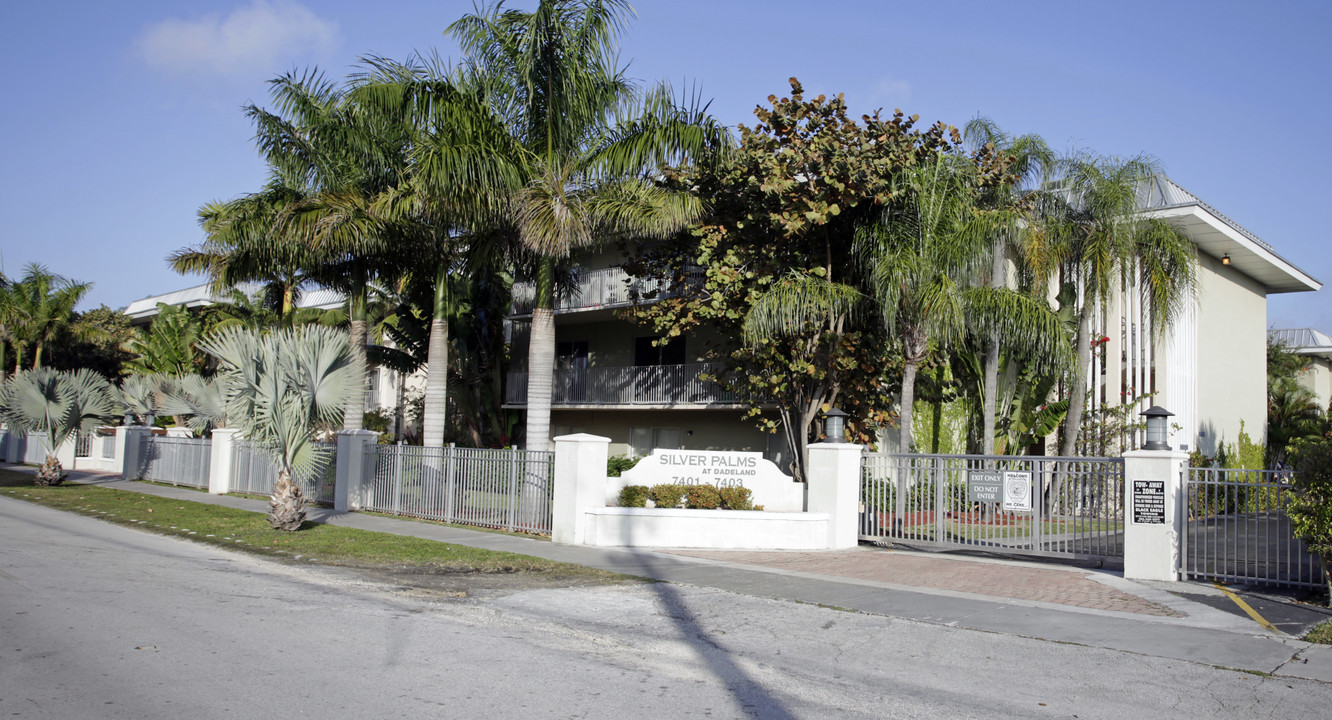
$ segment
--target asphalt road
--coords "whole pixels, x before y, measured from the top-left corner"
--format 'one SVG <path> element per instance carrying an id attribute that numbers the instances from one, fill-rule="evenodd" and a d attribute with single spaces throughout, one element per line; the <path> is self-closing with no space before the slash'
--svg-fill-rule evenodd
<path id="1" fill-rule="evenodd" d="M 1332 685 L 1287 678 L 1271 678 L 1179 661 L 856 613 L 665 583 L 579 589 L 529 590 L 480 599 L 448 600 L 428 597 L 334 572 L 283 565 L 0 498 L 0 716 L 23 718 L 204 718 L 315 717 L 338 718 L 521 718 L 758 717 L 765 718 L 1004 717 L 1326 717 Z"/>

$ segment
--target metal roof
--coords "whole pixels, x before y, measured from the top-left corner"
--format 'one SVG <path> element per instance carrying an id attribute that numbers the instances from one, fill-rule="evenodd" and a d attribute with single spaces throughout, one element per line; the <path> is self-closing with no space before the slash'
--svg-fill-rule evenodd
<path id="1" fill-rule="evenodd" d="M 208 283 L 158 295 L 151 296 L 132 302 L 122 311 L 133 320 L 150 318 L 156 315 L 158 303 L 188 307 L 198 307 L 230 301 L 230 291 L 219 293 L 212 292 Z M 345 302 L 345 295 L 337 291 L 326 288 L 317 288 L 301 294 L 296 303 L 297 307 L 327 309 L 339 307 Z M 235 288 L 248 296 L 252 296 L 263 289 L 263 285 L 259 283 L 240 283 Z"/>
<path id="2" fill-rule="evenodd" d="M 1164 175 L 1157 175 L 1140 185 L 1139 206 L 1142 212 L 1163 219 L 1186 233 L 1203 253 L 1217 259 L 1228 257 L 1231 268 L 1261 283 L 1268 293 L 1315 291 L 1322 283 L 1279 255 L 1271 245 L 1218 210 Z"/>
<path id="3" fill-rule="evenodd" d="M 1280 343 L 1292 351 L 1301 354 L 1310 354 L 1327 355 L 1332 354 L 1332 338 L 1326 334 L 1311 328 L 1296 328 L 1292 329 L 1269 329 L 1269 338 Z"/>

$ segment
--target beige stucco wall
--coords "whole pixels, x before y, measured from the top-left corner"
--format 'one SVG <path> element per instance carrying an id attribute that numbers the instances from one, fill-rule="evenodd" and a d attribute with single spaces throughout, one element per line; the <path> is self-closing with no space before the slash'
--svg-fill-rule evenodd
<path id="1" fill-rule="evenodd" d="M 1301 385 L 1314 393 L 1315 401 L 1322 410 L 1326 411 L 1332 399 L 1332 360 L 1321 357 L 1309 357 L 1309 367 L 1298 376 L 1298 380 Z"/>
<path id="2" fill-rule="evenodd" d="M 1209 454 L 1215 452 L 1218 442 L 1236 443 L 1242 425 L 1254 443 L 1265 443 L 1266 425 L 1266 295 L 1258 283 L 1212 258 L 1203 255 L 1200 259 L 1197 313 L 1197 373 L 1196 377 L 1197 429 L 1194 434 L 1199 448 Z"/>

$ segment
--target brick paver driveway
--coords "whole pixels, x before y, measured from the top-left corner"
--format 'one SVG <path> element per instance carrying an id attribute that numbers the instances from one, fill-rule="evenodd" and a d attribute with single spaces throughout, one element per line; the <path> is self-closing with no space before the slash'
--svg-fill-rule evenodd
<path id="1" fill-rule="evenodd" d="M 672 553 L 692 557 L 820 575 L 864 580 L 1096 609 L 1170 617 L 1182 616 L 1177 611 L 1091 579 L 1088 572 L 1074 569 L 1041 568 L 1014 564 L 981 562 L 878 550 L 858 550 L 839 552 L 679 551 Z"/>

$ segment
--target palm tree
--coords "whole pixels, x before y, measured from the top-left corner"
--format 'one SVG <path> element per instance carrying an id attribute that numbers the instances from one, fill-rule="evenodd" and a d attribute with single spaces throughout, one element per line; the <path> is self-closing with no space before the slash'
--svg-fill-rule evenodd
<path id="1" fill-rule="evenodd" d="M 203 348 L 219 360 L 219 376 L 226 389 L 226 418 L 233 420 L 242 434 L 270 452 L 280 467 L 270 502 L 269 522 L 274 528 L 289 531 L 299 530 L 305 516 L 303 495 L 292 475 L 311 471 L 319 459 L 313 436 L 317 429 L 337 426 L 351 396 L 363 393 L 346 332 L 316 325 L 263 334 L 241 328 L 229 328 L 205 340 Z"/>
<path id="2" fill-rule="evenodd" d="M 206 237 L 199 246 L 181 249 L 168 256 L 168 261 L 177 272 L 203 274 L 209 277 L 214 293 L 226 292 L 245 282 L 263 283 L 266 300 L 275 305 L 283 322 L 289 325 L 302 289 L 312 281 L 310 269 L 316 264 L 310 249 L 278 234 L 283 227 L 280 221 L 287 209 L 307 199 L 305 194 L 278 184 L 271 184 L 260 192 L 243 196 L 230 201 L 208 203 L 199 210 L 199 220 Z"/>
<path id="3" fill-rule="evenodd" d="M 421 186 L 478 230 L 486 226 L 512 228 L 523 247 L 537 256 L 536 299 L 530 331 L 526 444 L 529 449 L 546 450 L 549 445 L 549 418 L 554 366 L 554 313 L 556 262 L 576 249 L 619 236 L 663 237 L 699 215 L 702 207 L 693 196 L 666 191 L 649 181 L 651 171 L 661 162 L 677 161 L 730 141 L 727 133 L 701 110 L 678 108 L 664 84 L 641 97 L 615 62 L 616 39 L 631 8 L 624 0 L 543 0 L 533 13 L 505 9 L 500 2 L 460 19 L 447 28 L 466 53 L 461 84 L 421 86 L 416 98 L 438 122 L 431 127 L 415 157 L 414 173 Z"/>
<path id="4" fill-rule="evenodd" d="M 13 293 L 11 281 L 0 272 L 0 383 L 6 378 L 5 349 L 16 341 L 15 330 L 26 318 Z"/>
<path id="5" fill-rule="evenodd" d="M 55 452 L 71 435 L 82 430 L 89 430 L 114 418 L 117 413 L 116 394 L 107 380 L 93 370 L 59 371 L 49 368 L 40 368 L 18 373 L 0 385 L 0 419 L 13 429 L 23 433 L 34 431 L 43 433 L 48 455 L 36 475 L 37 485 L 58 485 L 66 478 Z"/>
<path id="6" fill-rule="evenodd" d="M 178 269 L 209 271 L 218 283 L 228 286 L 240 278 L 282 282 L 290 289 L 309 278 L 348 293 L 353 364 L 364 385 L 366 374 L 366 296 L 370 282 L 381 271 L 388 251 L 408 252 L 390 236 L 398 230 L 396 220 L 379 212 L 375 200 L 395 186 L 405 170 L 406 131 L 391 120 L 350 103 L 345 89 L 334 86 L 315 70 L 301 74 L 290 73 L 270 81 L 275 112 L 248 105 L 245 112 L 256 125 L 256 143 L 269 166 L 272 178 L 264 192 L 226 204 L 206 207 L 200 213 L 211 244 L 173 257 Z M 345 417 L 346 429 L 362 428 L 365 395 L 351 395 Z M 290 314 L 290 296 L 283 299 L 284 315 Z"/>
<path id="7" fill-rule="evenodd" d="M 1063 337 L 1057 316 L 1039 299 L 1003 288 L 985 287 L 981 282 L 989 256 L 990 226 L 978 220 L 975 206 L 979 184 L 975 163 L 952 152 L 936 151 L 898 176 L 903 198 L 888 209 L 878 223 L 860 228 L 857 240 L 867 258 L 871 286 L 887 329 L 901 340 L 904 363 L 900 408 L 900 449 L 911 453 L 915 381 L 920 364 L 929 356 L 932 342 L 942 347 L 961 339 L 969 327 L 983 335 L 1001 334 L 1031 349 L 1033 357 L 1052 364 L 1060 362 Z"/>
<path id="8" fill-rule="evenodd" d="M 1064 456 L 1073 456 L 1085 407 L 1093 312 L 1104 308 L 1116 292 L 1141 292 L 1150 311 L 1153 334 L 1159 338 L 1193 295 L 1196 275 L 1195 247 L 1186 236 L 1162 221 L 1141 216 L 1138 198 L 1141 185 L 1162 171 L 1154 160 L 1141 156 L 1125 159 L 1078 154 L 1062 161 L 1061 175 L 1043 195 L 1044 209 L 1037 215 L 1046 239 L 1050 274 L 1059 271 L 1065 283 L 1071 283 L 1080 290 L 1081 300 L 1077 305 L 1076 356 L 1060 452 Z M 1140 286 L 1133 280 L 1139 274 Z"/>
<path id="9" fill-rule="evenodd" d="M 1007 287 L 1008 273 L 1008 249 L 1018 249 L 1017 260 L 1023 261 L 1023 236 L 1032 225 L 1027 220 L 1026 202 L 1031 192 L 1030 181 L 1039 180 L 1053 163 L 1055 155 L 1039 135 L 1009 136 L 988 118 L 977 117 L 965 126 L 964 135 L 978 153 L 998 153 L 1010 163 L 997 182 L 982 190 L 977 205 L 991 228 L 991 256 L 990 287 L 996 289 Z M 999 369 L 1004 337 L 995 331 L 986 338 L 981 398 L 982 406 L 982 454 L 994 454 L 999 390 Z"/>
<path id="10" fill-rule="evenodd" d="M 202 335 L 202 328 L 198 320 L 187 308 L 158 302 L 158 312 L 147 330 L 136 330 L 135 337 L 126 343 L 125 349 L 137 356 L 124 364 L 132 371 L 141 375 L 161 374 L 179 376 L 199 371 L 203 358 L 195 348 Z"/>
<path id="11" fill-rule="evenodd" d="M 43 351 L 60 334 L 69 330 L 74 319 L 74 309 L 92 287 L 92 283 L 79 283 L 52 273 L 43 265 L 33 263 L 28 265 L 22 278 L 8 288 L 7 298 L 13 309 L 5 321 L 15 323 L 11 330 L 17 357 L 14 372 L 19 370 L 27 347 L 34 349 L 33 368 L 41 368 Z"/>

